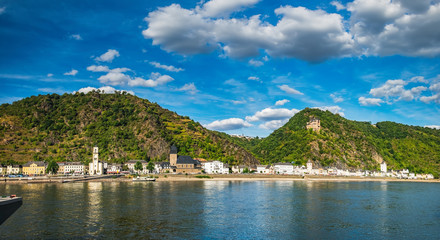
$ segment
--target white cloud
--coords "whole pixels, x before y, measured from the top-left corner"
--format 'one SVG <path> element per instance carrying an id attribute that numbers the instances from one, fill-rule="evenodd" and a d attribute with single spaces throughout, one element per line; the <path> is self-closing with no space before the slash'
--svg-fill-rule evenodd
<path id="1" fill-rule="evenodd" d="M 214 36 L 211 33 L 212 27 L 212 23 L 210 20 L 204 19 L 202 15 L 196 13 L 192 10 L 183 9 L 179 4 L 173 4 L 166 7 L 162 7 L 155 11 L 149 13 L 149 15 L 145 19 L 148 23 L 148 28 L 142 32 L 144 37 L 153 40 L 152 45 L 160 45 L 165 50 L 169 52 L 178 52 L 184 54 L 193 54 L 210 52 L 215 49 L 216 45 L 214 40 Z"/>
<path id="2" fill-rule="evenodd" d="M 224 17 L 229 16 L 230 13 L 241 10 L 245 7 L 251 6 L 255 4 L 261 0 L 211 0 L 203 5 L 203 7 L 198 9 L 198 12 L 204 16 L 209 17 Z"/>
<path id="3" fill-rule="evenodd" d="M 207 18 L 199 11 L 192 9 L 183 9 L 179 4 L 173 4 L 149 13 L 145 19 L 148 23 L 148 28 L 143 31 L 144 38 L 153 39 L 153 45 L 159 45 L 168 52 L 177 52 L 183 54 L 195 54 L 211 52 L 220 46 L 227 56 L 241 58 L 258 56 L 261 49 L 265 50 L 269 55 L 281 57 L 293 57 L 313 62 L 318 62 L 329 58 L 350 55 L 354 44 L 352 37 L 345 29 L 341 15 L 335 14 L 329 14 L 321 10 L 311 10 L 301 7 L 286 6 L 275 9 L 275 14 L 281 16 L 276 25 L 261 21 L 259 14 L 248 18 L 218 19 Z M 253 59 L 249 64 L 259 66 L 264 63 Z"/>
<path id="4" fill-rule="evenodd" d="M 332 1 L 330 4 L 334 6 L 335 6 L 338 11 L 343 10 L 347 9 L 346 8 L 345 6 L 338 1 Z"/>
<path id="5" fill-rule="evenodd" d="M 300 111 L 296 109 L 288 109 L 284 108 L 276 109 L 270 108 L 266 108 L 262 110 L 257 112 L 252 116 L 248 116 L 246 117 L 246 121 L 252 122 L 259 121 L 263 121 L 282 120 L 288 118 L 290 118 L 298 112 Z"/>
<path id="6" fill-rule="evenodd" d="M 97 72 L 109 72 L 110 70 L 107 66 L 97 65 L 90 65 L 92 66 L 88 66 L 87 69 L 88 71 Z"/>
<path id="7" fill-rule="evenodd" d="M 71 37 L 69 38 L 77 40 L 82 40 L 82 36 L 81 38 L 80 34 L 73 34 L 69 36 Z"/>
<path id="8" fill-rule="evenodd" d="M 55 74 L 49 73 L 48 72 L 47 77 L 53 77 L 54 75 Z"/>
<path id="9" fill-rule="evenodd" d="M 440 104 L 440 93 L 436 94 L 435 94 L 431 96 L 424 96 L 420 97 L 420 101 L 424 102 L 425 103 L 429 103 L 433 101 L 438 104 Z"/>
<path id="10" fill-rule="evenodd" d="M 131 86 L 137 86 L 152 87 L 156 87 L 160 85 L 163 85 L 169 82 L 174 80 L 173 78 L 168 75 L 162 75 L 158 73 L 152 73 L 150 77 L 150 79 L 146 80 L 142 78 L 137 77 L 128 81 L 128 85 Z"/>
<path id="11" fill-rule="evenodd" d="M 108 51 L 100 56 L 95 58 L 96 61 L 105 62 L 111 62 L 113 61 L 115 57 L 119 57 L 120 55 L 118 51 L 113 49 L 109 49 Z"/>
<path id="12" fill-rule="evenodd" d="M 343 100 L 345 99 L 337 94 L 332 93 L 331 95 L 330 93 L 330 97 L 333 99 L 334 103 L 337 103 L 345 101 Z"/>
<path id="13" fill-rule="evenodd" d="M 426 125 L 423 127 L 429 128 L 436 129 L 440 130 L 440 125 Z"/>
<path id="14" fill-rule="evenodd" d="M 258 67 L 262 66 L 265 64 L 261 61 L 255 60 L 254 59 L 250 59 L 248 63 L 253 66 Z"/>
<path id="15" fill-rule="evenodd" d="M 289 100 L 285 99 L 281 100 L 280 100 L 275 103 L 276 106 L 282 106 L 287 103 L 290 102 Z"/>
<path id="16" fill-rule="evenodd" d="M 416 1 L 410 0 L 357 0 L 347 5 L 348 9 L 351 13 L 351 32 L 355 36 L 360 48 L 364 49 L 365 55 L 377 55 L 384 56 L 397 55 L 431 57 L 440 55 L 440 37 L 439 39 L 440 30 L 438 26 L 440 23 L 440 5 L 438 0 L 433 1 L 427 0 Z"/>
<path id="17" fill-rule="evenodd" d="M 370 94 L 375 97 L 384 97 L 388 99 L 392 97 L 397 97 L 396 101 L 402 100 L 407 101 L 411 101 L 414 99 L 418 98 L 418 96 L 424 91 L 428 88 L 424 86 L 420 86 L 414 87 L 408 90 L 404 88 L 408 83 L 408 82 L 398 79 L 400 80 L 389 80 L 384 84 L 378 88 L 374 88 L 370 90 Z"/>
<path id="18" fill-rule="evenodd" d="M 240 104 L 244 104 L 248 101 L 244 100 L 231 100 L 231 102 L 235 105 Z"/>
<path id="19" fill-rule="evenodd" d="M 79 72 L 77 70 L 73 69 L 69 72 L 64 73 L 64 75 L 70 76 L 74 76 Z"/>
<path id="20" fill-rule="evenodd" d="M 87 93 L 89 92 L 99 90 L 103 92 L 101 93 L 111 94 L 116 92 L 114 91 L 126 92 L 132 95 L 135 95 L 133 91 L 120 90 L 116 90 L 115 88 L 109 86 L 106 86 L 98 88 L 91 87 L 87 87 L 79 89 L 77 92 L 82 93 L 88 94 Z"/>
<path id="21" fill-rule="evenodd" d="M 382 99 L 378 98 L 370 98 L 360 97 L 358 100 L 360 104 L 360 105 L 365 106 L 371 106 L 373 105 L 380 106 L 381 103 L 385 103 L 384 102 Z"/>
<path id="22" fill-rule="evenodd" d="M 436 57 L 440 55 L 440 27 L 440 0 L 354 0 L 345 6 L 339 1 L 332 1 L 331 4 L 338 10 L 346 9 L 351 13 L 347 19 L 336 13 L 329 13 L 319 9 L 313 10 L 302 7 L 283 6 L 274 10 L 279 20 L 274 25 L 266 20 L 265 16 L 256 15 L 233 18 L 227 18 L 230 13 L 254 5 L 259 0 L 213 0 L 205 3 L 200 3 L 195 9 L 185 9 L 177 4 L 159 8 L 149 13 L 145 20 L 148 24 L 148 28 L 143 31 L 143 36 L 148 39 L 152 39 L 154 45 L 159 45 L 168 52 L 177 52 L 181 54 L 193 54 L 208 53 L 216 50 L 222 50 L 224 54 L 219 55 L 237 58 L 257 57 L 262 53 L 269 56 L 295 58 L 311 62 L 320 62 L 332 58 L 368 55 L 389 56 L 394 55 L 430 57 Z M 261 66 L 264 62 L 253 60 L 248 64 Z"/>
<path id="23" fill-rule="evenodd" d="M 229 118 L 231 119 L 218 120 L 203 126 L 209 129 L 216 130 L 224 131 L 229 130 L 234 130 L 249 127 L 253 126 L 253 125 L 247 122 L 242 119 L 236 118 Z"/>
<path id="24" fill-rule="evenodd" d="M 259 125 L 259 128 L 271 130 L 273 130 L 277 129 L 281 127 L 288 122 L 289 119 L 285 119 L 283 120 L 274 120 L 263 123 Z"/>
<path id="25" fill-rule="evenodd" d="M 6 7 L 1 7 L 0 10 L 0 15 L 4 13 L 6 11 Z"/>
<path id="26" fill-rule="evenodd" d="M 193 95 L 197 93 L 199 91 L 196 87 L 194 83 L 188 83 L 186 84 L 180 88 L 179 87 L 178 91 L 182 91 L 187 92 Z"/>
<path id="27" fill-rule="evenodd" d="M 304 94 L 297 90 L 292 88 L 287 85 L 281 85 L 277 87 L 279 88 L 287 93 L 297 95 L 304 95 Z"/>
<path id="28" fill-rule="evenodd" d="M 341 107 L 337 106 L 325 106 L 321 107 L 316 107 L 316 109 L 319 109 L 323 111 L 328 111 L 334 114 L 337 114 L 343 117 L 345 116 L 344 112 L 343 112 Z"/>
<path id="29" fill-rule="evenodd" d="M 260 81 L 260 78 L 255 76 L 252 76 L 248 77 L 248 80 Z"/>
<path id="30" fill-rule="evenodd" d="M 177 72 L 184 71 L 184 69 L 182 68 L 177 68 L 173 66 L 163 65 L 157 62 L 152 61 L 151 63 L 150 61 L 150 64 L 157 68 L 163 69 L 169 71 L 173 72 Z"/>

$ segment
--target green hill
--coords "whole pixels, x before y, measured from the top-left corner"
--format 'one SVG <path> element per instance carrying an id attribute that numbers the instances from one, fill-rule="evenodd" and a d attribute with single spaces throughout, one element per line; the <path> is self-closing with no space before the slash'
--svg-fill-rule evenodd
<path id="1" fill-rule="evenodd" d="M 157 161 L 163 161 L 168 159 L 170 145 L 175 144 L 179 149 L 179 155 L 190 155 L 195 158 L 214 159 L 221 160 L 230 164 L 255 164 L 259 162 L 247 151 L 216 132 L 208 130 L 188 117 L 182 117 L 173 112 L 162 108 L 157 104 L 125 93 L 105 94 L 96 91 L 86 94 L 80 93 L 59 95 L 55 94 L 34 96 L 9 104 L 0 105 L 0 159 L 3 163 L 10 162 L 25 162 L 37 159 L 45 160 L 52 157 L 57 161 L 80 161 L 87 164 L 91 159 L 92 146 L 97 145 L 100 149 L 100 159 L 112 162 L 124 162 L 130 159 L 141 159 Z"/>
<path id="2" fill-rule="evenodd" d="M 342 168 L 361 169 L 379 169 L 379 164 L 383 160 L 387 163 L 390 169 L 400 169 L 407 168 L 414 173 L 431 173 L 438 177 L 440 170 L 440 130 L 411 126 L 390 122 L 380 122 L 374 125 L 368 122 L 352 121 L 326 111 L 307 108 L 293 116 L 283 127 L 276 130 L 270 135 L 249 148 L 262 163 L 284 162 L 292 162 L 303 165 L 310 159 L 318 166 L 334 166 Z M 311 116 L 318 117 L 321 121 L 321 129 L 320 133 L 305 129 Z"/>

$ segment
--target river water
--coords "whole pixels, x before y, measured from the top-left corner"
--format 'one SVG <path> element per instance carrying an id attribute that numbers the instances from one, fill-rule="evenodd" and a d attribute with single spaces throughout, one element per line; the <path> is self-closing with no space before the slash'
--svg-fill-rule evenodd
<path id="1" fill-rule="evenodd" d="M 203 239 L 440 239 L 440 183 L 382 182 L 328 182 L 306 181 L 197 181 L 193 182 L 93 182 L 88 183 L 0 185 L 0 195 L 16 194 L 24 198 L 22 207 L 0 227 L 0 239 Z"/>

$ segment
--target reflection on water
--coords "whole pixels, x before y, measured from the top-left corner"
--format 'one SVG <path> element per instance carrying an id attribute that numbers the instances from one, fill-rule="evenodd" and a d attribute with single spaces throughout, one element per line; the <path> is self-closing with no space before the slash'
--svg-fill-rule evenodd
<path id="1" fill-rule="evenodd" d="M 202 239 L 206 238 L 223 239 L 400 239 L 437 239 L 440 234 L 440 189 L 438 184 L 428 183 L 364 182 L 273 181 L 198 181 L 196 182 L 109 182 L 103 183 L 99 182 L 60 184 L 44 184 L 0 185 L 0 194 L 12 193 L 23 196 L 24 200 L 23 206 L 8 220 L 0 228 L 0 239 L 69 238 L 94 238 L 175 239 Z"/>

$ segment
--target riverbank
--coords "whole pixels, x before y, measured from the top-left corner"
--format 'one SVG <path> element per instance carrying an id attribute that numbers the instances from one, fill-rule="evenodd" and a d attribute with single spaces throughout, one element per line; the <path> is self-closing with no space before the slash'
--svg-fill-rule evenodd
<path id="1" fill-rule="evenodd" d="M 151 176 L 155 177 L 157 182 L 189 181 L 342 181 L 354 181 L 358 182 L 363 181 L 377 181 L 400 182 L 423 182 L 440 183 L 440 179 L 426 180 L 402 179 L 379 177 L 353 177 L 331 176 L 317 176 L 311 175 L 303 177 L 302 176 L 282 175 L 247 174 L 227 174 L 205 175 L 187 175 L 165 174 L 152 174 Z M 64 178 L 62 177 L 54 177 L 28 178 L 0 178 L 0 184 L 18 184 L 53 183 L 84 182 L 84 181 L 101 182 L 132 182 L 132 177 L 126 176 L 118 176 L 107 175 L 97 178 L 90 177 L 86 178 L 82 177 L 75 178 L 69 177 Z M 196 176 L 209 176 L 210 178 L 205 177 L 201 178 Z"/>

